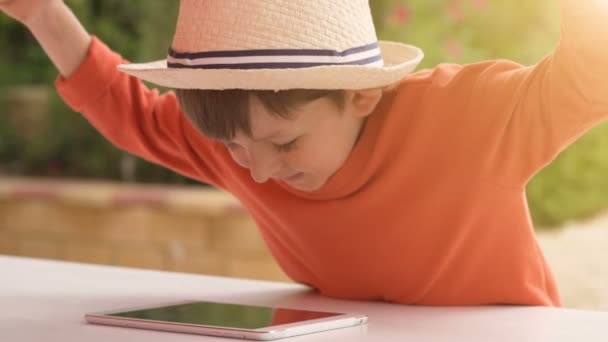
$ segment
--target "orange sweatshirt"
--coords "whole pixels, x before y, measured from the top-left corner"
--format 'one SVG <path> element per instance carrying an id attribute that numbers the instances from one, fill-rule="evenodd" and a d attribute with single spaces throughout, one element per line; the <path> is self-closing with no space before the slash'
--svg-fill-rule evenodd
<path id="1" fill-rule="evenodd" d="M 561 305 L 555 282 L 534 236 L 525 196 L 525 185 L 531 177 L 581 134 L 608 116 L 608 32 L 597 8 L 578 6 L 576 1 L 566 0 L 562 17 L 563 37 L 556 51 L 531 68 L 506 61 L 489 61 L 462 66 L 443 65 L 408 76 L 393 95 L 386 95 L 370 117 L 361 138 L 344 165 L 321 190 L 309 193 L 294 190 L 272 180 L 260 185 L 251 179 L 248 171 L 236 165 L 223 145 L 203 137 L 185 118 L 172 91 L 163 95 L 115 69 L 125 60 L 94 38 L 85 61 L 69 79 L 58 78 L 55 86 L 71 108 L 82 113 L 104 136 L 121 148 L 180 173 L 229 191 L 249 210 L 269 248 L 284 271 L 294 280 L 317 288 L 322 294 L 349 299 L 383 300 L 407 304 L 440 305 L 512 304 Z"/>

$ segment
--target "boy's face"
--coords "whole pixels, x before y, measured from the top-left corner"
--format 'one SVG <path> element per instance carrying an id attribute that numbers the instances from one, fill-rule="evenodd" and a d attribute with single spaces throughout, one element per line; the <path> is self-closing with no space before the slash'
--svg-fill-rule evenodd
<path id="1" fill-rule="evenodd" d="M 250 170 L 251 176 L 255 181 L 262 183 L 272 179 L 283 182 L 292 188 L 304 191 L 312 191 L 320 189 L 337 170 L 343 165 L 357 141 L 367 116 L 372 112 L 383 94 L 381 88 L 361 91 L 346 91 L 344 109 L 340 110 L 334 102 L 327 98 L 321 98 L 301 105 L 294 109 L 290 119 L 282 118 L 269 112 L 259 100 L 253 97 L 250 106 L 251 135 L 237 131 L 233 140 L 225 144 L 236 163 Z"/>

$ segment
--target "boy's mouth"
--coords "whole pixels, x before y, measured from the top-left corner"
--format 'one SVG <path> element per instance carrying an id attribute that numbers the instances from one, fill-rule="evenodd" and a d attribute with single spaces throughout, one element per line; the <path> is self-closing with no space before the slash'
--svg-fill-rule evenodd
<path id="1" fill-rule="evenodd" d="M 286 182 L 293 182 L 297 181 L 302 178 L 303 174 L 302 172 L 298 172 L 298 173 L 292 175 L 288 177 L 283 177 L 280 179 Z"/>

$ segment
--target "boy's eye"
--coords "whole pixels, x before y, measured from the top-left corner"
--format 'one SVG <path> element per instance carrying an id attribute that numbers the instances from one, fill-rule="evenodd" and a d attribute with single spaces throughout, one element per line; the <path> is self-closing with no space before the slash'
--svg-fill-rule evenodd
<path id="1" fill-rule="evenodd" d="M 288 152 L 294 148 L 296 143 L 297 139 L 296 139 L 284 144 L 273 144 L 274 147 L 277 151 L 282 152 Z"/>

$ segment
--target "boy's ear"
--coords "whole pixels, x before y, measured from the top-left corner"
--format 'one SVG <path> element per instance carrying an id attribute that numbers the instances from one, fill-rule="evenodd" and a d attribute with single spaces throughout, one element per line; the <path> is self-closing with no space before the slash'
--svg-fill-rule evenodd
<path id="1" fill-rule="evenodd" d="M 384 91 L 380 88 L 371 88 L 373 89 L 355 90 L 347 90 L 346 92 L 347 108 L 350 109 L 349 112 L 358 117 L 365 117 L 372 113 L 381 99 Z"/>

